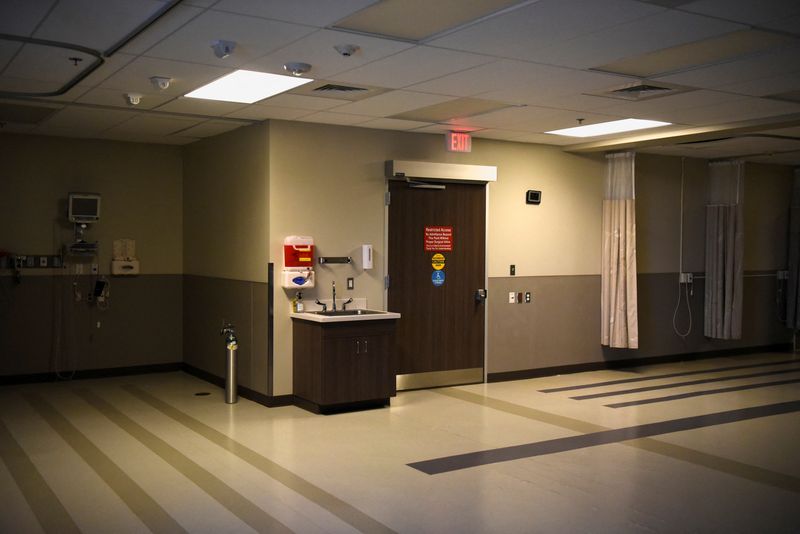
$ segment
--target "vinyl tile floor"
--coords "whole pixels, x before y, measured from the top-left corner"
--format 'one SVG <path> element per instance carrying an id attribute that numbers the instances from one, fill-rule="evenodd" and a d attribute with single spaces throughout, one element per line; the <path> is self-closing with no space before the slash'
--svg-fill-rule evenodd
<path id="1" fill-rule="evenodd" d="M 402 392 L 386 408 L 321 416 L 293 407 L 267 408 L 244 399 L 226 406 L 222 390 L 182 372 L 1 387 L 0 397 L 0 533 L 53 532 L 309 532 L 507 533 L 522 532 L 800 532 L 800 357 L 787 352 L 750 355 L 496 383 Z"/>

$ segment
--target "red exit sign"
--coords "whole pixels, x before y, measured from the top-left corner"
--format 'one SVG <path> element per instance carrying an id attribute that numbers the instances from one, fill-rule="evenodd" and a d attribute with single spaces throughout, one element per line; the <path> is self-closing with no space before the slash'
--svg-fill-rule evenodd
<path id="1" fill-rule="evenodd" d="M 471 138 L 470 134 L 463 132 L 458 132 L 450 131 L 446 133 L 446 150 L 452 152 L 462 152 L 466 153 L 471 152 Z"/>

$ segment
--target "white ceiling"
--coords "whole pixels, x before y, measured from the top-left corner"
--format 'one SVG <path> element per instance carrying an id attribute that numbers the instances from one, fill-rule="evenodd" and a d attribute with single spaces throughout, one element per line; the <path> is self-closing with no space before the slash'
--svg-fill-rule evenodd
<path id="1" fill-rule="evenodd" d="M 269 118 L 434 133 L 463 128 L 477 137 L 559 145 L 570 151 L 595 151 L 634 147 L 642 151 L 710 158 L 735 157 L 800 166 L 800 3 L 796 0 L 530 0 L 514 3 L 480 0 L 499 10 L 416 42 L 340 30 L 343 20 L 380 0 L 2 0 L 0 12 L 0 131 L 172 144 L 185 144 Z M 182 95 L 238 68 L 283 74 L 282 64 L 293 60 L 313 65 L 307 76 L 333 84 L 367 88 L 365 93 L 296 91 L 248 105 L 187 99 Z M 604 70 L 632 64 L 650 66 L 649 59 L 674 46 L 684 52 L 677 70 L 655 74 L 646 83 L 679 84 L 684 92 L 638 102 L 611 97 L 606 92 L 643 81 L 634 76 Z M 545 135 L 548 130 L 629 117 L 674 122 L 675 126 L 636 136 L 620 135 L 591 140 Z M 410 121 L 395 115 L 466 98 L 494 101 L 501 109 L 476 115 L 426 121 L 416 113 Z M 425 19 L 455 20 L 442 10 L 454 3 L 414 2 L 429 11 L 406 13 L 406 25 Z M 751 48 L 712 49 L 740 32 L 753 31 L 756 41 Z M 233 55 L 225 59 L 216 58 L 210 44 L 219 39 L 237 42 Z M 149 82 L 151 75 L 173 78 L 170 87 L 160 91 Z M 360 48 L 350 58 L 338 54 L 334 45 L 353 44 Z M 54 108 L 52 114 L 32 113 L 26 122 L 25 106 Z M 125 93 L 141 93 L 140 105 L 128 105 Z M 693 63 L 700 57 L 715 57 L 712 63 Z"/>

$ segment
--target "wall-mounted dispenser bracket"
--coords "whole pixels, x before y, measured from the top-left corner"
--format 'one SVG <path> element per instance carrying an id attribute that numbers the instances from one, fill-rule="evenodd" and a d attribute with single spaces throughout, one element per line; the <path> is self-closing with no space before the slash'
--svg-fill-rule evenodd
<path id="1" fill-rule="evenodd" d="M 348 264 L 352 263 L 352 258 L 348 256 L 344 257 L 319 257 L 318 260 L 320 264 Z"/>

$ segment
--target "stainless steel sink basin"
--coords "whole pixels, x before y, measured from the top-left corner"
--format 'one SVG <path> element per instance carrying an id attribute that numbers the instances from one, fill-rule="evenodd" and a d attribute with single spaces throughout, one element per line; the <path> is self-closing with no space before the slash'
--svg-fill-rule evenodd
<path id="1" fill-rule="evenodd" d="M 318 315 L 330 317 L 343 316 L 373 315 L 378 314 L 383 314 L 387 312 L 371 310 L 359 309 L 354 309 L 352 310 L 341 310 L 319 311 L 307 312 Z"/>

